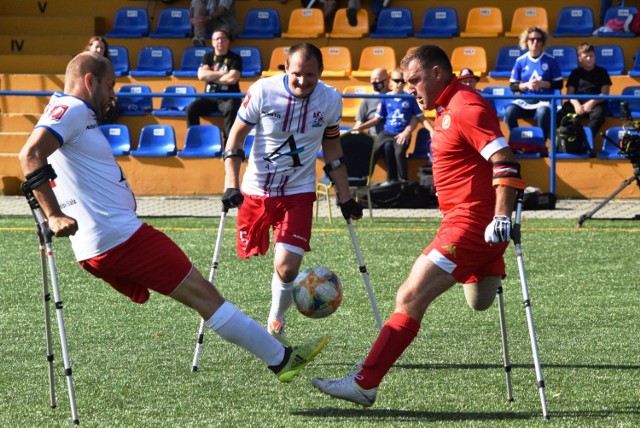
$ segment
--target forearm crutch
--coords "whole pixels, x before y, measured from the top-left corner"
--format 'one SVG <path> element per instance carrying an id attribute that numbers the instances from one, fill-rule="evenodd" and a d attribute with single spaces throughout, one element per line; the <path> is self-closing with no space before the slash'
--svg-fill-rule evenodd
<path id="1" fill-rule="evenodd" d="M 219 256 L 223 235 L 225 220 L 228 212 L 228 208 L 224 207 L 221 213 L 221 217 L 216 241 L 209 276 L 209 282 L 215 285 L 215 276 L 218 266 Z M 204 338 L 205 328 L 205 320 L 201 319 L 197 340 L 192 366 L 192 372 L 198 371 L 198 363 Z"/>
<path id="2" fill-rule="evenodd" d="M 501 330 L 501 336 L 503 355 L 504 368 L 506 380 L 507 400 L 509 401 L 513 401 L 513 397 L 511 377 L 511 367 L 508 347 L 506 323 L 503 290 L 502 286 L 500 285 L 497 290 L 500 326 Z"/>
<path id="3" fill-rule="evenodd" d="M 351 219 L 346 219 L 348 229 L 359 265 L 359 269 L 362 274 L 366 291 L 371 304 L 375 319 L 379 330 L 382 330 L 382 324 L 376 301 L 370 282 L 368 272 L 363 258 L 361 253 L 355 231 L 351 222 Z"/>
<path id="4" fill-rule="evenodd" d="M 548 421 L 549 417 L 545 393 L 545 386 L 540 362 L 534 323 L 530 299 L 528 289 L 522 249 L 521 244 L 521 215 L 523 200 L 523 192 L 518 190 L 515 221 L 511 236 L 514 242 L 519 274 L 522 288 L 523 302 L 526 314 L 531 345 L 538 387 L 542 408 L 543 418 Z"/>
<path id="5" fill-rule="evenodd" d="M 31 209 L 36 225 L 36 231 L 39 238 L 41 250 L 41 261 L 43 277 L 43 291 L 45 303 L 45 325 L 47 336 L 47 349 L 49 365 L 50 395 L 51 393 L 51 406 L 56 408 L 54 382 L 52 370 L 53 360 L 53 354 L 50 343 L 50 331 L 48 302 L 50 299 L 48 292 L 46 265 L 48 264 L 49 272 L 56 310 L 56 316 L 58 325 L 64 365 L 68 389 L 73 425 L 79 425 L 79 421 L 75 398 L 75 393 L 73 383 L 72 372 L 68 350 L 63 315 L 63 306 L 59 291 L 57 276 L 57 272 L 53 250 L 52 239 L 53 234 L 49 226 L 46 218 L 30 187 L 24 182 L 22 189 Z"/>

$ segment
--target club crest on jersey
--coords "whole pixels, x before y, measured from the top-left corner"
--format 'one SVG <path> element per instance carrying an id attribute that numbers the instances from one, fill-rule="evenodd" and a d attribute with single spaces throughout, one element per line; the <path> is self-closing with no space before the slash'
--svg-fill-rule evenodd
<path id="1" fill-rule="evenodd" d="M 447 129 L 450 127 L 451 123 L 451 118 L 449 114 L 448 113 L 443 117 L 442 124 L 443 129 Z"/>
<path id="2" fill-rule="evenodd" d="M 315 112 L 313 112 L 313 117 L 311 126 L 314 127 L 319 127 L 323 126 L 324 118 L 323 113 L 319 111 Z"/>
<path id="3" fill-rule="evenodd" d="M 56 120 L 60 120 L 69 108 L 67 105 L 60 105 L 62 104 L 52 105 L 51 104 L 46 107 L 45 114 L 50 118 Z"/>

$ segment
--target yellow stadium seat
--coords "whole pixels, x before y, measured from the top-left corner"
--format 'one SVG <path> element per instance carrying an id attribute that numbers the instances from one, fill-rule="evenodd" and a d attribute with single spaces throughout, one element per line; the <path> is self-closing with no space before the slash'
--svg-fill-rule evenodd
<path id="1" fill-rule="evenodd" d="M 487 58 L 485 49 L 483 47 L 475 46 L 459 46 L 454 48 L 451 57 L 451 61 L 453 70 L 457 75 L 464 68 L 469 68 L 474 71 L 475 75 L 480 76 L 487 72 Z"/>
<path id="2" fill-rule="evenodd" d="M 364 8 L 359 8 L 357 15 L 357 25 L 353 27 L 349 25 L 346 14 L 347 8 L 341 8 L 336 11 L 334 19 L 332 31 L 328 35 L 329 38 L 362 38 L 369 34 L 369 19 L 367 10 Z"/>
<path id="3" fill-rule="evenodd" d="M 301 38 L 306 39 L 324 37 L 325 35 L 325 24 L 322 10 L 315 8 L 297 8 L 291 11 L 287 32 L 282 32 L 282 38 Z"/>
<path id="4" fill-rule="evenodd" d="M 364 99 L 360 98 L 343 98 L 343 108 L 342 112 L 344 117 L 355 118 L 357 112 L 361 102 Z M 374 93 L 372 86 L 358 85 L 351 85 L 344 88 L 342 92 L 344 94 L 370 94 Z"/>
<path id="5" fill-rule="evenodd" d="M 520 7 L 515 10 L 513 15 L 511 27 L 509 31 L 505 33 L 505 37 L 518 37 L 527 27 L 538 27 L 542 29 L 546 32 L 548 32 L 548 21 L 547 12 L 544 7 Z"/>
<path id="6" fill-rule="evenodd" d="M 286 47 L 278 47 L 274 48 L 271 54 L 269 66 L 267 70 L 263 70 L 261 74 L 262 77 L 267 77 L 275 75 L 275 74 L 284 73 L 284 65 L 288 55 L 289 46 Z"/>
<path id="7" fill-rule="evenodd" d="M 321 77 L 341 77 L 350 76 L 352 69 L 352 57 L 349 48 L 341 46 L 326 46 L 321 48 L 324 65 L 324 70 Z"/>
<path id="8" fill-rule="evenodd" d="M 370 46 L 364 48 L 361 53 L 358 69 L 352 71 L 351 75 L 355 77 L 370 77 L 374 69 L 380 67 L 384 67 L 390 72 L 397 67 L 396 55 L 392 46 Z"/>
<path id="9" fill-rule="evenodd" d="M 503 33 L 504 29 L 501 10 L 497 7 L 474 7 L 468 11 L 465 31 L 460 33 L 460 37 L 498 37 Z"/>

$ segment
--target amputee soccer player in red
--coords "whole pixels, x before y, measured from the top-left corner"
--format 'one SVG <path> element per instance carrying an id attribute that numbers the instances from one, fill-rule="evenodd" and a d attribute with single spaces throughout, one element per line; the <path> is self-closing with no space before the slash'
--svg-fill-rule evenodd
<path id="1" fill-rule="evenodd" d="M 449 58 L 439 47 L 425 44 L 404 57 L 401 64 L 409 92 L 414 95 L 423 109 L 437 111 L 432 142 L 434 182 L 444 219 L 434 240 L 417 258 L 407 278 L 398 290 L 394 312 L 384 325 L 366 359 L 346 377 L 335 379 L 313 378 L 313 385 L 329 395 L 367 406 L 374 405 L 379 384 L 395 362 L 417 335 L 423 317 L 429 305 L 440 295 L 457 283 L 462 283 L 467 302 L 474 310 L 484 310 L 491 306 L 505 272 L 503 255 L 510 239 L 511 219 L 517 190 L 526 187 L 520 175 L 520 166 L 500 130 L 498 119 L 492 107 L 473 89 L 463 84 L 454 76 Z"/>

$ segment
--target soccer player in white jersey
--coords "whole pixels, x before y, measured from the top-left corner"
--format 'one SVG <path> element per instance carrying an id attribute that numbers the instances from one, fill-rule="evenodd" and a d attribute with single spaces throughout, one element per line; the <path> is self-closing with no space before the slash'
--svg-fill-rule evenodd
<path id="1" fill-rule="evenodd" d="M 269 247 L 269 232 L 273 228 L 274 252 L 274 273 L 272 279 L 272 301 L 267 323 L 269 332 L 284 341 L 285 312 L 291 305 L 293 283 L 300 269 L 304 253 L 310 250 L 312 215 L 316 182 L 315 165 L 317 152 L 322 148 L 326 170 L 335 184 L 340 208 L 345 219 L 358 219 L 362 217 L 362 207 L 351 198 L 344 159 L 339 139 L 339 125 L 342 113 L 342 101 L 340 92 L 319 80 L 323 67 L 322 53 L 315 45 L 302 43 L 290 47 L 285 66 L 285 73 L 259 80 L 249 87 L 230 133 L 224 155 L 226 172 L 225 189 L 222 201 L 226 208 L 239 207 L 237 227 L 237 253 L 242 258 L 266 254 Z M 240 166 L 245 157 L 243 146 L 246 137 L 255 126 L 255 138 L 241 187 L 239 178 Z"/>
<path id="2" fill-rule="evenodd" d="M 40 203 L 51 230 L 58 237 L 70 237 L 75 256 L 82 267 L 137 303 L 144 303 L 149 299 L 151 290 L 170 297 L 197 311 L 211 329 L 224 339 L 240 346 L 253 354 L 267 365 L 281 381 L 288 382 L 321 351 L 328 339 L 326 335 L 299 347 L 284 346 L 259 324 L 223 298 L 213 285 L 201 275 L 178 246 L 164 234 L 139 220 L 135 212 L 135 198 L 122 171 L 112 155 L 109 143 L 98 128 L 97 121 L 114 98 L 115 77 L 111 61 L 92 52 L 83 52 L 70 61 L 66 70 L 64 92 L 53 95 L 45 111 L 19 155 L 27 186 Z"/>

